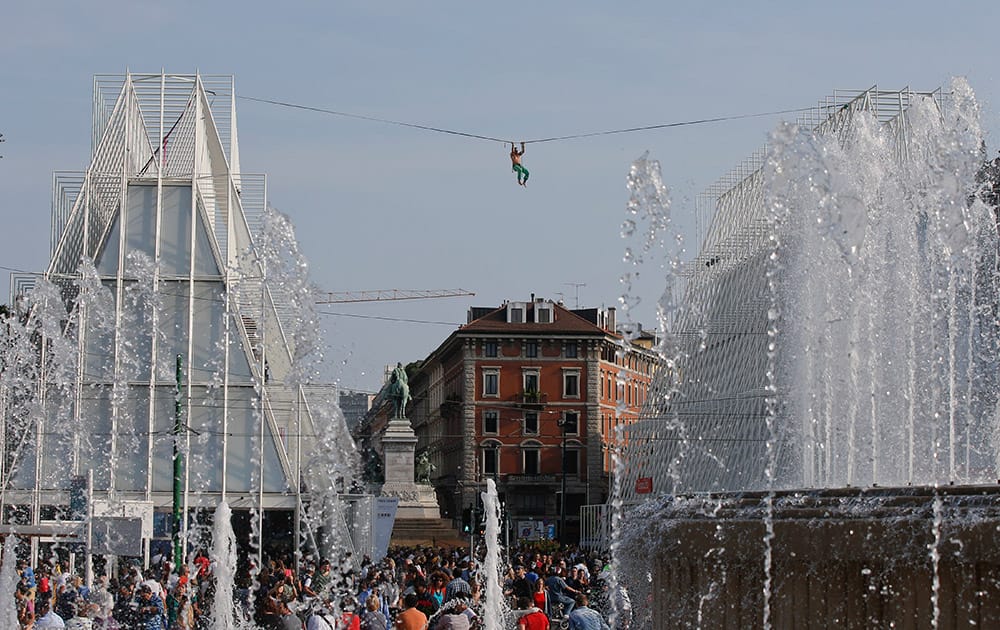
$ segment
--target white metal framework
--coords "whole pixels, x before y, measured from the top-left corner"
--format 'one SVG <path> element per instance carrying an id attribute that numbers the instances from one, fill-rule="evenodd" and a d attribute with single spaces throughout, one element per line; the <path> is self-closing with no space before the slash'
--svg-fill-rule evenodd
<path id="1" fill-rule="evenodd" d="M 865 284 L 859 292 L 821 270 L 806 279 L 794 266 L 810 257 L 843 268 L 842 252 L 823 253 L 839 235 L 805 241 L 790 227 L 800 221 L 815 221 L 814 207 L 781 207 L 783 200 L 769 198 L 768 179 L 792 178 L 802 173 L 773 175 L 778 159 L 763 149 L 708 189 L 698 202 L 701 211 L 714 213 L 700 252 L 688 268 L 677 317 L 667 323 L 668 349 L 676 369 L 660 371 L 640 421 L 624 430 L 625 454 L 620 476 L 620 496 L 627 502 L 648 498 L 635 492 L 637 478 L 652 478 L 655 493 L 762 489 L 774 482 L 823 486 L 881 481 L 889 468 L 893 482 L 916 482 L 942 475 L 923 460 L 952 459 L 945 478 L 969 481 L 990 472 L 977 469 L 976 420 L 969 419 L 988 404 L 972 390 L 990 385 L 975 381 L 976 348 L 986 291 L 976 287 L 984 259 L 995 256 L 995 242 L 966 257 L 968 268 L 957 282 L 926 272 L 926 277 L 907 276 L 907 303 L 898 295 L 891 274 L 903 267 L 891 259 L 894 245 L 914 254 L 911 267 L 919 269 L 948 260 L 949 243 L 919 222 L 932 222 L 950 207 L 964 207 L 963 191 L 935 207 L 941 195 L 915 180 L 913 196 L 889 208 L 888 194 L 874 183 L 863 255 L 876 251 L 881 258 L 853 263 Z M 846 145 L 870 119 L 879 130 L 889 162 L 905 163 L 913 146 L 927 140 L 910 138 L 911 110 L 918 101 L 941 117 L 952 98 L 939 92 L 887 91 L 876 88 L 836 93 L 804 116 L 797 128 L 811 130 L 811 137 Z M 934 354 L 935 337 L 951 344 L 951 382 L 911 367 L 899 378 L 894 371 L 901 365 L 920 365 L 946 353 Z M 950 290 L 952 297 L 970 294 L 971 306 L 951 319 L 935 314 L 934 298 Z M 976 162 L 955 138 L 974 137 L 971 118 L 941 132 L 966 162 Z M 906 335 L 892 330 L 892 313 L 905 310 L 904 303 L 921 310 L 922 318 Z M 900 404 L 907 397 L 952 413 L 950 429 L 922 419 L 920 406 Z M 787 335 L 791 314 L 810 321 L 819 331 L 815 337 Z M 995 234 L 995 227 L 966 219 L 970 238 Z M 907 352 L 880 357 L 869 348 L 888 346 L 890 352 L 923 335 Z M 927 180 L 939 172 L 942 150 L 930 153 Z M 844 371 L 822 371 L 837 356 L 844 357 Z M 889 437 L 885 424 L 904 425 L 908 415 L 910 426 Z M 894 300 L 879 313 L 864 300 Z M 908 449 L 908 463 L 884 451 Z M 840 204 L 836 189 L 819 203 Z M 795 381 L 793 370 L 805 371 L 812 382 Z M 816 294 L 804 304 L 804 284 Z M 810 182 L 792 182 L 806 191 Z M 820 393 L 805 390 L 819 383 Z M 890 222 L 881 215 L 896 213 Z M 937 418 L 934 407 L 925 414 Z M 801 195 L 807 206 L 813 198 Z"/>
<path id="2" fill-rule="evenodd" d="M 66 505 L 69 478 L 92 470 L 95 495 L 116 500 L 149 500 L 159 511 L 171 505 L 173 428 L 177 410 L 186 424 L 180 447 L 185 456 L 184 509 L 213 507 L 223 498 L 236 508 L 289 509 L 298 514 L 304 498 L 304 469 L 316 444 L 334 438 L 346 449 L 354 448 L 342 421 L 325 423 L 343 434 L 316 436 L 315 409 L 336 393 L 307 385 L 295 366 L 301 311 L 286 282 L 271 282 L 268 255 L 260 249 L 268 214 L 266 177 L 240 172 L 233 77 L 225 75 L 132 74 L 95 77 L 92 159 L 85 173 L 57 173 L 54 178 L 51 261 L 43 280 L 58 288 L 63 304 L 60 318 L 77 347 L 70 354 L 44 342 L 42 363 L 73 371 L 66 383 L 43 379 L 37 388 L 43 411 L 22 421 L 29 438 L 8 444 L 3 502 L 9 505 L 30 506 L 33 523 L 45 518 L 43 505 Z M 182 397 L 175 401 L 175 357 L 182 362 Z M 97 280 L 90 283 L 83 261 L 92 261 Z M 36 312 L 52 307 L 35 303 Z"/>

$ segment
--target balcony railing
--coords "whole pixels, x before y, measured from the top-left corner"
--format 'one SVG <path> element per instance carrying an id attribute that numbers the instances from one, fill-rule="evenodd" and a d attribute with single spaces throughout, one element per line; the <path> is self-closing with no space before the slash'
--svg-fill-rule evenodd
<path id="1" fill-rule="evenodd" d="M 517 401 L 523 408 L 533 410 L 540 410 L 547 401 L 547 393 L 535 391 L 527 390 L 517 396 Z"/>
<path id="2" fill-rule="evenodd" d="M 507 483 L 527 483 L 550 484 L 558 483 L 558 475 L 548 474 L 539 474 L 535 475 L 529 474 L 511 474 L 507 476 Z"/>

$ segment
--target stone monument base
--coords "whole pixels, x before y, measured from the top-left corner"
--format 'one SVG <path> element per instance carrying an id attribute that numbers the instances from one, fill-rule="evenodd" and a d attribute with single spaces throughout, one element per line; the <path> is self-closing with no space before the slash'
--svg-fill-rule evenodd
<path id="1" fill-rule="evenodd" d="M 397 520 L 404 519 L 440 519 L 440 511 L 435 491 L 433 486 L 411 482 L 388 482 L 382 486 L 381 496 L 398 498 L 399 502 L 396 516 Z"/>

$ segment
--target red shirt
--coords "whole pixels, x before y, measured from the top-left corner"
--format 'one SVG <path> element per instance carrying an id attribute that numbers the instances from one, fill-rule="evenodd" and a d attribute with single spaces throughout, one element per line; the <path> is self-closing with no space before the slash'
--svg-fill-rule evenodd
<path id="1" fill-rule="evenodd" d="M 550 626 L 549 621 L 545 614 L 540 611 L 536 611 L 521 617 L 518 627 L 527 630 L 548 630 Z"/>
<path id="2" fill-rule="evenodd" d="M 546 593 L 543 591 L 536 591 L 533 595 L 533 600 L 534 606 L 540 609 L 544 610 L 546 605 Z"/>
<path id="3" fill-rule="evenodd" d="M 360 617 L 352 612 L 344 612 L 342 615 L 341 625 L 340 627 L 346 630 L 360 630 Z"/>

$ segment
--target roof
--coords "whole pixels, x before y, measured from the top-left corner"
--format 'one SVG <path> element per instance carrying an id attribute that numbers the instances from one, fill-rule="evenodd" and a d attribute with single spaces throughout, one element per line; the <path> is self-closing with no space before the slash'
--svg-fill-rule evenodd
<path id="1" fill-rule="evenodd" d="M 507 304 L 495 308 L 486 314 L 459 328 L 458 334 L 481 333 L 485 334 L 494 333 L 578 334 L 599 336 L 614 335 L 613 331 L 607 331 L 555 302 L 522 302 L 526 309 L 524 323 L 512 323 L 507 321 Z M 553 321 L 549 323 L 534 323 L 534 308 L 541 303 L 553 309 Z M 471 311 L 477 314 L 486 310 L 476 307 Z"/>

